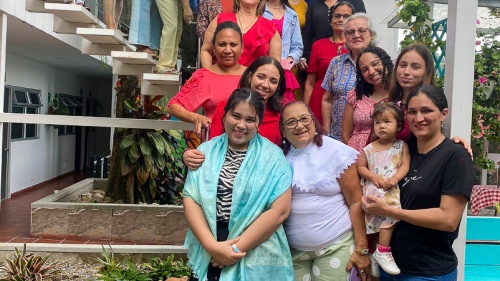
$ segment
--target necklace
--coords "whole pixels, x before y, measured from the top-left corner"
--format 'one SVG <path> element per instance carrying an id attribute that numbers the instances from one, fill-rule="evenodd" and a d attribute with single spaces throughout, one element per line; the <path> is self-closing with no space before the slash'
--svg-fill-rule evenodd
<path id="1" fill-rule="evenodd" d="M 254 24 L 258 18 L 258 16 L 253 19 L 251 23 L 246 26 L 242 26 L 244 25 L 242 24 L 240 15 L 237 16 L 239 24 L 240 25 L 242 34 L 245 34 L 252 26 Z"/>
<path id="2" fill-rule="evenodd" d="M 337 55 L 340 55 L 342 52 L 343 46 L 342 42 L 337 43 L 335 40 L 334 36 L 331 37 L 331 38 L 334 44 L 338 44 L 337 49 Z"/>
<path id="3" fill-rule="evenodd" d="M 268 6 L 274 9 L 279 9 L 283 8 L 284 5 L 282 4 L 278 6 L 273 6 L 268 3 L 267 4 Z"/>

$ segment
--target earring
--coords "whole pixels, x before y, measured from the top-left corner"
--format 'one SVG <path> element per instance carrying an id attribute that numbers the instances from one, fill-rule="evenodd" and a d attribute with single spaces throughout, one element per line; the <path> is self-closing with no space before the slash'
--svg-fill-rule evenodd
<path id="1" fill-rule="evenodd" d="M 316 131 L 315 133 L 316 137 L 318 134 Z"/>
<path id="2" fill-rule="evenodd" d="M 286 142 L 284 138 L 283 141 L 283 145 L 286 145 Z"/>

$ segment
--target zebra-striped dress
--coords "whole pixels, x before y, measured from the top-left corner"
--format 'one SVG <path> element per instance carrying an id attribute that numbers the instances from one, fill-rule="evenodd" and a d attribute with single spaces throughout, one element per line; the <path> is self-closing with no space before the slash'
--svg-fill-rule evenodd
<path id="1" fill-rule="evenodd" d="M 229 222 L 232 200 L 232 195 L 234 180 L 238 171 L 239 171 L 242 162 L 246 155 L 246 151 L 240 151 L 234 150 L 228 147 L 224 162 L 219 175 L 217 191 L 217 221 Z"/>

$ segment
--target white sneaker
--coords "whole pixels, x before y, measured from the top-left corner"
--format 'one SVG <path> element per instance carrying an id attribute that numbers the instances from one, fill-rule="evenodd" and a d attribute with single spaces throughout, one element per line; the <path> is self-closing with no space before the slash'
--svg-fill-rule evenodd
<path id="1" fill-rule="evenodd" d="M 371 275 L 378 278 L 382 275 L 381 274 L 378 262 L 375 259 L 372 254 L 370 254 L 371 264 Z"/>
<path id="2" fill-rule="evenodd" d="M 395 262 L 391 252 L 381 253 L 379 252 L 377 247 L 377 249 L 373 255 L 374 258 L 386 273 L 393 275 L 397 275 L 400 274 L 400 270 Z"/>

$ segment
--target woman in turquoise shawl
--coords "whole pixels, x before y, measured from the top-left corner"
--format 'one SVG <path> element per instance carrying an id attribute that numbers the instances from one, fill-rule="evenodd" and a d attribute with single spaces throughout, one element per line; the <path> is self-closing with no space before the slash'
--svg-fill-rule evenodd
<path id="1" fill-rule="evenodd" d="M 190 227 L 184 245 L 188 250 L 189 265 L 193 272 L 192 280 L 267 280 L 271 278 L 278 280 L 294 280 L 294 274 L 290 252 L 282 224 L 290 212 L 292 172 L 281 150 L 271 142 L 257 134 L 258 126 L 262 122 L 264 111 L 264 101 L 259 94 L 249 89 L 237 89 L 231 95 L 224 110 L 223 122 L 226 133 L 200 145 L 198 149 L 204 153 L 206 164 L 201 166 L 197 171 L 189 171 L 184 189 L 184 209 L 186 218 Z"/>

